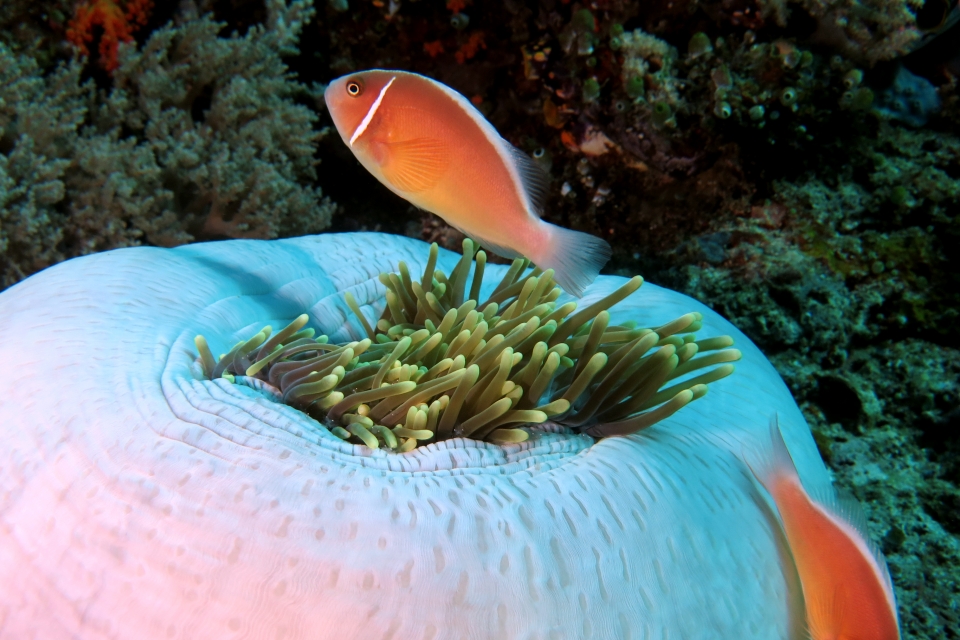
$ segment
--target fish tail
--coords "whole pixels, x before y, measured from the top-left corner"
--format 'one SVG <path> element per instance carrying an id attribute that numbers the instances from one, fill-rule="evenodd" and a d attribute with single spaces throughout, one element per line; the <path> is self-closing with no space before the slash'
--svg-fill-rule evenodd
<path id="1" fill-rule="evenodd" d="M 552 268 L 555 272 L 554 279 L 565 291 L 577 297 L 581 297 L 586 289 L 596 278 L 600 270 L 612 256 L 610 245 L 602 239 L 585 233 L 563 228 L 546 222 L 541 222 L 546 228 L 548 242 L 544 243 L 542 254 L 535 261 L 538 267 L 545 269 Z"/>

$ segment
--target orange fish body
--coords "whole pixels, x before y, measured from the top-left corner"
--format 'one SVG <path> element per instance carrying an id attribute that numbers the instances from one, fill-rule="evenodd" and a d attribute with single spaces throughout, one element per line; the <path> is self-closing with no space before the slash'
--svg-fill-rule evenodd
<path id="1" fill-rule="evenodd" d="M 771 428 L 774 453 L 772 460 L 757 467 L 747 464 L 775 502 L 802 587 L 809 633 L 812 640 L 899 640 L 900 636 L 895 597 L 885 562 L 879 549 L 870 541 L 855 508 L 840 506 L 832 490 L 824 498 L 814 500 L 804 488 L 775 421 Z"/>
<path id="2" fill-rule="evenodd" d="M 601 239 L 544 222 L 538 218 L 547 187 L 546 176 L 532 160 L 500 137 L 492 126 L 460 93 L 421 75 L 400 71 L 370 70 L 335 79 L 325 91 L 325 100 L 339 133 L 361 164 L 388 188 L 421 209 L 435 213 L 488 248 L 507 257 L 526 256 L 543 269 L 554 268 L 556 281 L 569 292 L 580 296 L 610 256 L 610 247 Z"/>

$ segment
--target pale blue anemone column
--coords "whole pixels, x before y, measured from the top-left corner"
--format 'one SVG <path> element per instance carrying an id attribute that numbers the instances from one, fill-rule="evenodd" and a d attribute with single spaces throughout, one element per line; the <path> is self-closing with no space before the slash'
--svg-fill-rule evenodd
<path id="1" fill-rule="evenodd" d="M 202 377 L 193 338 L 203 333 L 217 354 L 269 324 L 279 328 L 306 311 L 312 325 L 335 341 L 360 337 L 342 294 L 351 290 L 371 322 L 379 316 L 383 290 L 376 277 L 404 260 L 422 270 L 428 247 L 418 241 L 379 234 L 345 234 L 276 241 L 228 241 L 170 249 L 131 248 L 80 258 L 49 268 L 0 295 L 0 636 L 48 638 L 297 638 L 346 639 L 725 638 L 769 640 L 801 637 L 799 587 L 775 517 L 742 461 L 742 452 L 769 448 L 769 421 L 776 414 L 805 483 L 829 481 L 808 429 L 783 382 L 757 348 L 720 316 L 688 297 L 648 284 L 612 310 L 613 322 L 632 319 L 653 327 L 691 310 L 704 313 L 702 337 L 731 334 L 744 355 L 733 375 L 711 385 L 708 395 L 640 434 L 599 440 L 546 427 L 521 444 L 506 447 L 459 438 L 398 454 L 347 444 L 298 410 L 281 404 L 267 391 Z M 601 277 L 582 302 L 596 300 L 623 283 L 623 278 Z M 487 290 L 502 276 L 502 268 L 487 266 Z M 458 256 L 441 251 L 439 268 L 451 269 Z"/>

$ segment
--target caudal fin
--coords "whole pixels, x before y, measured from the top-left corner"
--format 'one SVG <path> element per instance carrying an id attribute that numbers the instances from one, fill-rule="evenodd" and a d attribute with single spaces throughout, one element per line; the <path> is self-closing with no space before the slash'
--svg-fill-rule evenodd
<path id="1" fill-rule="evenodd" d="M 610 245 L 602 239 L 589 234 L 568 229 L 544 222 L 541 223 L 549 226 L 551 240 L 543 255 L 537 262 L 537 266 L 543 269 L 553 268 L 555 272 L 554 279 L 567 292 L 577 297 L 581 297 L 586 289 L 596 278 L 600 270 L 612 256 Z"/>

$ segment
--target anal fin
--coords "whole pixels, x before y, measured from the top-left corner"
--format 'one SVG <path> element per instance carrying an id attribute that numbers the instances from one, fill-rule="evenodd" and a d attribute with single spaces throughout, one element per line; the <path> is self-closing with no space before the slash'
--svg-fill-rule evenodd
<path id="1" fill-rule="evenodd" d="M 526 257 L 514 250 L 509 248 L 489 241 L 472 234 L 472 237 L 480 244 L 482 248 L 492 252 L 504 258 L 511 259 L 519 257 Z"/>
<path id="2" fill-rule="evenodd" d="M 479 236 L 476 232 L 470 231 L 448 221 L 443 220 L 449 225 L 456 229 L 461 233 L 470 238 L 480 245 L 480 249 L 492 252 L 503 258 L 512 259 L 519 257 L 526 257 L 517 251 L 490 241 Z"/>

